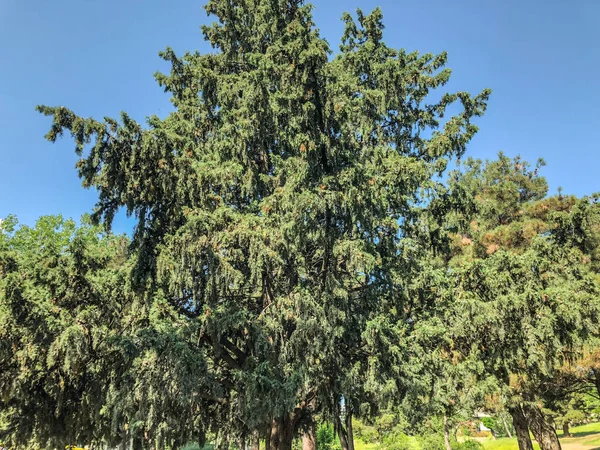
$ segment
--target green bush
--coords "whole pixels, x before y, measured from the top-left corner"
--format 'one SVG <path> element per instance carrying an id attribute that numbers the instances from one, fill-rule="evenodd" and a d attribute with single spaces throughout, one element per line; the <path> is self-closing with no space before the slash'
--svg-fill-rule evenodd
<path id="1" fill-rule="evenodd" d="M 497 422 L 494 418 L 490 417 L 482 417 L 481 420 L 482 424 L 486 427 L 492 430 L 497 433 L 498 431 L 498 427 Z"/>
<path id="2" fill-rule="evenodd" d="M 379 443 L 379 435 L 375 427 L 368 425 L 364 423 L 358 419 L 353 419 L 353 426 L 354 438 L 359 439 L 365 443 Z"/>
<path id="3" fill-rule="evenodd" d="M 445 450 L 444 438 L 442 434 L 427 434 L 419 437 L 419 442 L 422 449 L 433 450 Z"/>
<path id="4" fill-rule="evenodd" d="M 340 450 L 341 446 L 338 438 L 335 432 L 333 425 L 327 423 L 323 423 L 317 428 L 316 439 L 317 450 Z"/>
<path id="5" fill-rule="evenodd" d="M 484 450 L 484 447 L 480 442 L 472 440 L 468 440 L 466 441 L 461 443 L 456 445 L 457 446 L 453 446 L 454 449 L 459 450 Z"/>
<path id="6" fill-rule="evenodd" d="M 396 433 L 391 433 L 385 436 L 383 440 L 383 444 L 378 447 L 378 449 L 383 450 L 415 450 L 409 437 L 405 434 L 401 432 L 394 432 Z"/>

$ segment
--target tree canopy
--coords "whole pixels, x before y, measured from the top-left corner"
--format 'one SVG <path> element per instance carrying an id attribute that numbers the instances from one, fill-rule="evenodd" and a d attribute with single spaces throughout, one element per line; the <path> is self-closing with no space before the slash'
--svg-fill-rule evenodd
<path id="1" fill-rule="evenodd" d="M 511 159 L 500 153 L 498 160 L 485 163 L 468 159 L 465 170 L 452 176 L 449 183 L 455 195 L 470 205 L 471 213 L 457 216 L 453 250 L 448 266 L 451 279 L 451 308 L 447 309 L 452 348 L 458 351 L 465 357 L 482 363 L 486 374 L 494 376 L 510 400 L 507 406 L 523 408 L 528 417 L 529 425 L 544 450 L 558 448 L 558 439 L 549 426 L 544 430 L 545 437 L 536 432 L 536 422 L 546 426 L 538 406 L 545 392 L 554 390 L 564 366 L 575 365 L 582 356 L 591 337 L 597 335 L 600 306 L 595 257 L 597 252 L 598 206 L 595 197 L 581 198 L 559 196 L 547 197 L 547 183 L 538 173 L 544 161 L 539 161 L 534 169 L 519 158 Z M 553 444 L 541 442 L 549 439 L 554 440 Z"/>
<path id="2" fill-rule="evenodd" d="M 298 0 L 252 1 L 210 0 L 205 10 L 218 20 L 201 31 L 216 51 L 178 56 L 169 48 L 160 54 L 172 67 L 170 74 L 156 74 L 157 81 L 170 94 L 175 111 L 163 119 L 152 115 L 143 127 L 123 112 L 120 121 L 85 119 L 64 107 L 38 107 L 54 120 L 47 139 L 54 141 L 67 130 L 72 136 L 81 159 L 77 166 L 84 186 L 97 188 L 99 200 L 92 218 L 108 227 L 120 207 L 138 218 L 131 249 L 134 255 L 133 288 L 152 305 L 159 297 L 183 319 L 187 341 L 196 342 L 196 355 L 202 362 L 195 379 L 214 379 L 216 388 L 207 391 L 231 433 L 242 435 L 267 422 L 273 421 L 273 446 L 289 448 L 291 432 L 303 409 L 314 400 L 333 408 L 342 396 L 350 401 L 357 386 L 347 375 L 356 372 L 360 382 L 396 371 L 400 362 L 406 302 L 404 286 L 410 273 L 411 254 L 424 244 L 414 234 L 423 206 L 430 202 L 449 161 L 462 155 L 476 128 L 471 119 L 484 113 L 489 91 L 473 96 L 465 92 L 431 94 L 450 80 L 445 55 L 419 54 L 389 48 L 383 41 L 382 13 L 344 15 L 345 29 L 339 51 L 335 56 L 312 22 L 311 7 Z M 458 102 L 457 114 L 444 118 L 446 108 Z"/>

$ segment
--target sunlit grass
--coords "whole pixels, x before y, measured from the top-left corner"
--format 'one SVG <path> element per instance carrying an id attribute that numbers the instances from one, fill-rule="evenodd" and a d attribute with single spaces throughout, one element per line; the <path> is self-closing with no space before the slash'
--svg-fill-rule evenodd
<path id="1" fill-rule="evenodd" d="M 560 440 L 566 443 L 580 444 L 589 448 L 596 446 L 600 446 L 600 423 L 597 422 L 575 427 L 572 427 L 570 431 L 574 436 L 573 438 L 562 438 L 562 429 L 558 433 Z M 501 438 L 494 440 L 490 439 L 483 442 L 483 444 L 486 450 L 518 450 L 517 439 Z M 539 446 L 534 441 L 534 449 L 539 450 Z"/>
<path id="2" fill-rule="evenodd" d="M 374 443 L 366 443 L 362 441 L 359 439 L 355 439 L 354 445 L 355 449 L 356 450 L 375 450 L 378 446 L 378 444 Z"/>
<path id="3" fill-rule="evenodd" d="M 495 440 L 489 440 L 482 442 L 486 450 L 518 450 L 518 445 L 516 439 L 504 438 L 500 438 Z M 534 449 L 539 450 L 539 446 L 534 441 Z"/>

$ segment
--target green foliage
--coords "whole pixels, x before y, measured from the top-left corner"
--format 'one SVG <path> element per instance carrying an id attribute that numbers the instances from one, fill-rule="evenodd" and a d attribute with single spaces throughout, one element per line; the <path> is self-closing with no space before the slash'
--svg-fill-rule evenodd
<path id="1" fill-rule="evenodd" d="M 382 443 L 379 447 L 379 449 L 384 450 L 414 450 L 414 442 L 405 434 L 401 432 L 394 432 L 386 435 Z"/>
<path id="2" fill-rule="evenodd" d="M 418 441 L 422 449 L 441 450 L 446 450 L 443 434 L 439 433 L 430 433 L 419 436 Z"/>
<path id="3" fill-rule="evenodd" d="M 484 426 L 494 431 L 495 432 L 500 427 L 498 427 L 496 419 L 492 417 L 484 417 L 480 419 Z"/>
<path id="4" fill-rule="evenodd" d="M 481 420 L 482 424 L 493 432 L 494 436 L 498 438 L 500 437 L 504 437 L 508 436 L 505 427 L 504 423 L 502 422 L 502 418 L 498 417 L 482 417 Z M 506 419 L 505 417 L 506 426 L 512 428 L 512 422 L 510 418 Z"/>
<path id="5" fill-rule="evenodd" d="M 166 442 L 176 445 L 197 436 L 195 418 L 203 396 L 210 390 L 210 377 L 194 380 L 194 374 L 206 372 L 204 358 L 190 347 L 189 336 L 194 332 L 157 293 L 151 301 L 135 294 L 130 285 L 130 272 L 134 261 L 127 256 L 127 238 L 104 233 L 102 228 L 90 225 L 85 217 L 81 227 L 59 217 L 42 217 L 33 228 L 13 224 L 3 228 L 0 238 L 0 380 L 0 439 L 14 446 L 29 445 L 33 448 L 63 447 L 64 442 L 96 443 L 105 442 L 113 445 L 130 438 L 142 440 L 142 429 L 150 434 L 154 444 L 161 446 Z"/>
<path id="6" fill-rule="evenodd" d="M 92 441 L 111 427 L 107 395 L 113 379 L 122 376 L 122 351 L 117 343 L 122 325 L 122 310 L 133 307 L 126 292 L 127 283 L 125 267 L 127 241 L 124 237 L 104 235 L 101 230 L 86 223 L 78 229 L 72 220 L 64 220 L 61 216 L 47 216 L 39 219 L 35 227 L 18 226 L 14 220 L 3 222 L 0 238 L 0 391 L 0 421 L 3 425 L 0 439 L 11 444 L 30 441 L 43 448 L 62 441 Z"/>
<path id="7" fill-rule="evenodd" d="M 366 443 L 375 443 L 379 441 L 379 435 L 376 428 L 373 426 L 369 425 L 358 419 L 353 420 L 353 430 L 355 438 L 360 440 Z"/>
<path id="8" fill-rule="evenodd" d="M 544 411 L 547 416 L 560 428 L 565 424 L 571 426 L 581 425 L 591 418 L 597 408 L 598 400 L 586 393 L 577 392 L 560 397 L 551 402 L 547 402 L 547 407 Z"/>
<path id="9" fill-rule="evenodd" d="M 375 416 L 380 406 L 401 396 L 419 361 L 409 355 L 410 311 L 426 310 L 435 298 L 430 291 L 431 271 L 425 257 L 438 245 L 439 217 L 425 214 L 428 205 L 436 205 L 446 191 L 439 181 L 450 161 L 461 156 L 477 129 L 472 120 L 485 112 L 489 89 L 479 94 L 434 92 L 450 80 L 446 54 L 432 55 L 393 49 L 384 44 L 382 12 L 344 14 L 345 28 L 339 52 L 335 57 L 313 22 L 310 6 L 299 0 L 239 0 L 210 0 L 204 8 L 217 20 L 201 30 L 215 51 L 178 56 L 169 47 L 160 55 L 171 64 L 171 73 L 155 75 L 159 84 L 170 96 L 175 109 L 165 120 L 152 115 L 143 126 L 123 112 L 119 120 L 83 118 L 64 107 L 39 106 L 38 111 L 54 119 L 47 137 L 52 142 L 66 132 L 74 139 L 82 185 L 97 189 L 98 201 L 92 219 L 108 228 L 120 207 L 138 219 L 131 248 L 131 290 L 146 308 L 130 324 L 118 344 L 125 349 L 134 348 L 135 356 L 103 411 L 121 405 L 116 423 L 129 423 L 134 436 L 165 436 L 172 446 L 190 439 L 189 430 L 202 434 L 219 430 L 224 440 L 233 440 L 274 419 L 280 424 L 296 423 L 297 412 L 312 403 L 337 418 L 342 400 L 348 413 Z M 64 335 L 64 342 L 77 340 L 77 328 Z"/>
<path id="10" fill-rule="evenodd" d="M 453 257 L 450 261 L 452 289 L 455 300 L 448 310 L 448 321 L 452 330 L 452 347 L 465 358 L 483 363 L 484 373 L 495 378 L 502 389 L 510 390 L 511 395 L 532 400 L 545 385 L 551 386 L 568 355 L 581 355 L 589 335 L 598 335 L 599 297 L 592 261 L 596 251 L 596 231 L 598 227 L 598 206 L 593 198 L 545 197 L 546 183 L 538 174 L 539 164 L 533 172 L 520 158 L 512 160 L 501 154 L 498 161 L 485 163 L 469 160 L 464 172 L 456 173 L 450 183 L 454 193 L 472 206 L 472 214 L 459 218 L 454 242 Z"/>
<path id="11" fill-rule="evenodd" d="M 379 436 L 385 436 L 387 437 L 396 425 L 396 418 L 393 414 L 389 413 L 383 413 L 376 418 L 374 422 L 374 426 Z"/>
<path id="12" fill-rule="evenodd" d="M 317 427 L 316 438 L 316 444 L 318 450 L 337 450 L 341 449 L 339 441 L 335 431 L 333 425 L 328 423 L 322 423 Z"/>
<path id="13" fill-rule="evenodd" d="M 459 443 L 455 446 L 452 447 L 456 450 L 484 450 L 485 447 L 480 442 L 472 440 L 466 440 L 466 441 Z"/>

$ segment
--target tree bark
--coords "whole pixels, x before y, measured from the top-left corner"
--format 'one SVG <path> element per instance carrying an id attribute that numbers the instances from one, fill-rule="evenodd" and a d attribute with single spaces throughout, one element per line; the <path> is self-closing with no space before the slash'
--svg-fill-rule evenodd
<path id="1" fill-rule="evenodd" d="M 529 433 L 527 422 L 522 409 L 519 405 L 512 407 L 508 408 L 508 410 L 511 415 L 516 433 L 519 449 L 520 450 L 533 450 L 533 445 Z"/>
<path id="2" fill-rule="evenodd" d="M 337 414 L 334 419 L 335 423 L 335 428 L 339 437 L 342 450 L 354 450 L 354 445 L 352 423 L 352 414 L 350 411 L 346 411 L 345 424 L 343 424 L 341 418 Z"/>
<path id="3" fill-rule="evenodd" d="M 258 430 L 256 430 L 252 433 L 251 438 L 251 450 L 260 450 L 260 435 Z"/>
<path id="4" fill-rule="evenodd" d="M 503 415 L 502 418 L 503 425 L 508 436 L 508 437 L 512 439 L 512 437 L 513 437 L 509 427 Z"/>
<path id="5" fill-rule="evenodd" d="M 569 428 L 569 423 L 566 421 L 565 421 L 562 426 L 563 432 L 563 437 L 571 437 L 570 431 Z"/>
<path id="6" fill-rule="evenodd" d="M 265 450 L 270 450 L 271 448 L 271 424 L 267 424 L 265 427 Z"/>
<path id="7" fill-rule="evenodd" d="M 294 422 L 289 414 L 284 416 L 273 420 L 271 428 L 270 445 L 270 450 L 291 450 L 292 446 L 294 426 Z"/>
<path id="8" fill-rule="evenodd" d="M 537 441 L 540 446 L 541 450 L 562 450 L 561 445 L 558 439 L 555 429 L 549 424 L 545 420 L 544 416 L 539 407 L 532 405 L 524 405 L 523 409 L 528 425 Z"/>
<path id="9" fill-rule="evenodd" d="M 306 429 L 303 433 L 302 438 L 302 450 L 316 450 L 316 427 L 315 422 L 311 420 Z"/>
<path id="10" fill-rule="evenodd" d="M 600 395 L 600 369 L 598 368 L 594 368 L 594 378 L 595 384 L 597 391 L 598 395 Z"/>
<path id="11" fill-rule="evenodd" d="M 446 450 L 452 450 L 452 448 L 450 443 L 450 439 L 449 426 L 448 419 L 446 414 L 445 413 L 443 418 L 444 438 L 444 442 Z"/>
<path id="12" fill-rule="evenodd" d="M 353 415 L 349 412 L 346 416 L 346 427 L 348 442 L 349 442 L 350 450 L 354 450 L 354 444 L 353 429 L 353 425 L 352 421 Z"/>

